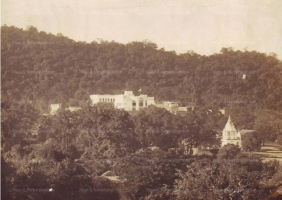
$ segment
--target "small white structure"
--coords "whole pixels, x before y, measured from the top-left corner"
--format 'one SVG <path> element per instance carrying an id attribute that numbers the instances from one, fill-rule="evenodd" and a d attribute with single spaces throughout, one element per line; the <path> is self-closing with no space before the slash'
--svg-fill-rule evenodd
<path id="1" fill-rule="evenodd" d="M 187 107 L 178 107 L 178 110 L 174 112 L 176 113 L 174 114 L 185 115 L 187 112 Z"/>
<path id="2" fill-rule="evenodd" d="M 154 105 L 159 108 L 163 108 L 176 115 L 185 115 L 187 112 L 188 108 L 186 107 L 179 107 L 179 106 L 178 102 L 176 102 L 164 101 L 164 102 Z"/>
<path id="3" fill-rule="evenodd" d="M 254 130 L 242 129 L 241 131 L 240 129 L 240 133 L 239 131 L 241 138 L 242 139 L 243 139 L 245 134 L 247 133 L 256 132 L 256 130 Z"/>
<path id="4" fill-rule="evenodd" d="M 175 102 L 165 101 L 159 104 L 156 104 L 156 107 L 163 108 L 164 108 L 170 112 L 172 113 L 176 111 L 177 109 L 178 111 L 178 102 Z"/>
<path id="5" fill-rule="evenodd" d="M 225 115 L 225 113 L 226 109 L 224 108 L 220 109 L 219 108 L 219 112 L 223 115 Z"/>
<path id="6" fill-rule="evenodd" d="M 69 110 L 71 112 L 77 111 L 83 108 L 79 107 L 69 107 L 64 110 Z"/>
<path id="7" fill-rule="evenodd" d="M 231 119 L 230 115 L 229 114 L 229 118 L 226 124 L 224 130 L 223 128 L 222 138 L 221 142 L 222 142 L 221 146 L 223 147 L 224 145 L 231 144 L 238 145 L 241 149 L 241 135 L 239 131 L 238 133 Z"/>
<path id="8" fill-rule="evenodd" d="M 193 149 L 192 147 L 193 155 L 204 155 L 213 156 L 213 155 L 209 149 L 203 149 L 195 147 Z"/>
<path id="9" fill-rule="evenodd" d="M 97 94 L 93 95 L 90 95 L 90 98 L 92 102 L 92 105 L 96 104 L 100 102 L 108 103 L 112 103 L 117 109 L 123 109 L 129 111 L 138 110 L 141 108 L 148 107 L 149 105 L 153 105 L 155 104 L 154 97 L 149 97 L 146 95 L 142 94 L 138 96 L 134 96 L 132 91 L 125 91 L 124 94 L 114 95 L 101 95 Z"/>
<path id="10" fill-rule="evenodd" d="M 108 171 L 104 173 L 100 176 L 106 178 L 111 181 L 116 182 L 123 182 L 127 180 L 125 179 L 122 180 L 119 176 L 114 175 L 111 171 Z"/>
<path id="11" fill-rule="evenodd" d="M 51 115 L 55 115 L 60 108 L 62 107 L 61 104 L 50 104 L 49 107 L 49 112 Z"/>

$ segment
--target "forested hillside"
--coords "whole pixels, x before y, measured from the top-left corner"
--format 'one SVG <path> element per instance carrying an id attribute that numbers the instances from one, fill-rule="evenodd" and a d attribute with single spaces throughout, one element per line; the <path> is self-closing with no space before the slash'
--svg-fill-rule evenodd
<path id="1" fill-rule="evenodd" d="M 264 162 L 255 155 L 247 154 L 234 145 L 229 144 L 218 150 L 220 143 L 220 135 L 230 113 L 237 129 L 255 129 L 256 139 L 260 142 L 276 142 L 282 144 L 282 65 L 275 55 L 267 55 L 253 51 L 235 51 L 230 48 L 223 48 L 220 53 L 209 56 L 201 56 L 191 51 L 179 55 L 172 51 L 159 50 L 157 45 L 147 41 L 124 44 L 102 41 L 89 43 L 72 41 L 61 34 L 56 36 L 38 31 L 34 26 L 24 30 L 14 27 L 2 26 L 2 49 L 1 166 L 2 199 L 68 199 L 72 200 L 97 199 L 127 200 L 132 199 L 263 199 L 278 191 L 281 186 L 282 168 L 277 161 Z M 157 101 L 177 101 L 184 106 L 194 104 L 195 108 L 184 115 L 175 115 L 164 109 L 151 105 L 133 114 L 122 110 L 115 109 L 112 104 L 102 103 L 93 106 L 89 106 L 89 95 L 97 93 L 117 94 L 127 90 L 133 90 L 136 95 L 141 87 L 141 92 L 155 97 Z M 61 103 L 65 106 L 80 106 L 83 108 L 75 112 L 60 109 L 56 115 L 45 115 L 49 103 Z M 211 148 L 210 155 L 194 155 L 193 147 Z M 226 107 L 226 115 L 218 110 Z M 250 137 L 247 144 L 253 144 Z"/>
<path id="2" fill-rule="evenodd" d="M 39 31 L 34 27 L 29 27 L 26 31 L 15 27 L 1 26 L 2 38 L 2 101 L 11 103 L 30 102 L 42 112 L 46 112 L 48 103 L 57 102 L 68 104 L 84 104 L 88 99 L 90 94 L 117 93 L 121 92 L 125 89 L 132 90 L 136 93 L 141 88 L 143 93 L 154 96 L 158 101 L 169 100 L 181 102 L 184 106 L 193 102 L 199 105 L 223 107 L 240 104 L 240 107 L 257 107 L 261 109 L 282 110 L 282 65 L 275 55 L 268 55 L 254 51 L 235 51 L 230 48 L 222 48 L 220 53 L 209 56 L 202 56 L 192 51 L 179 55 L 172 51 L 167 51 L 158 48 L 156 44 L 147 41 L 124 44 L 100 40 L 89 43 L 83 42 L 76 42 L 60 34 L 54 35 Z"/>

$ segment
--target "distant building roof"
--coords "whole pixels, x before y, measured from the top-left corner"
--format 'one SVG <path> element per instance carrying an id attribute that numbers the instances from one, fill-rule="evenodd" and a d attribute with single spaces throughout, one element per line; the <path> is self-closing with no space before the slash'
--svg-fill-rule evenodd
<path id="1" fill-rule="evenodd" d="M 100 176 L 113 176 L 113 173 L 111 171 L 107 171 L 105 172 Z"/>
<path id="2" fill-rule="evenodd" d="M 242 135 L 240 136 L 242 136 L 247 133 L 254 132 L 255 132 L 255 130 L 251 130 L 243 129 L 238 132 Z"/>
<path id="3" fill-rule="evenodd" d="M 77 111 L 83 108 L 80 107 L 69 107 L 64 110 L 68 110 L 72 112 L 75 111 Z"/>
<path id="4" fill-rule="evenodd" d="M 114 174 L 110 171 L 107 171 L 100 176 L 103 177 L 115 182 L 122 182 L 125 180 L 121 180 L 119 176 L 112 175 Z"/>
<path id="5" fill-rule="evenodd" d="M 178 107 L 178 111 L 187 111 L 187 107 Z"/>
<path id="6" fill-rule="evenodd" d="M 151 146 L 147 148 L 151 150 L 152 150 L 152 151 L 161 149 L 157 146 Z"/>

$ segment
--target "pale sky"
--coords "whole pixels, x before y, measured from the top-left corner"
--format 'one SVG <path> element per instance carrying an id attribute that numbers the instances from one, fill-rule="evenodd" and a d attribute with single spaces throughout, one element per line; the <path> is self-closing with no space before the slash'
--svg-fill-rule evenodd
<path id="1" fill-rule="evenodd" d="M 133 41 L 139 41 L 148 40 L 167 50 L 174 50 L 178 53 L 184 53 L 191 50 L 202 55 L 209 55 L 215 53 L 219 53 L 222 47 L 232 47 L 236 50 L 242 50 L 246 47 L 249 51 L 254 50 L 265 53 L 275 52 L 281 60 L 282 56 L 282 0 L 50 0 L 46 1 L 42 0 L 2 0 L 2 17 L 1 24 L 11 25 L 25 29 L 30 25 L 37 27 L 39 31 L 43 31 L 54 34 L 61 33 L 66 36 L 77 41 L 82 41 L 91 42 L 100 38 L 104 40 L 126 43 Z"/>

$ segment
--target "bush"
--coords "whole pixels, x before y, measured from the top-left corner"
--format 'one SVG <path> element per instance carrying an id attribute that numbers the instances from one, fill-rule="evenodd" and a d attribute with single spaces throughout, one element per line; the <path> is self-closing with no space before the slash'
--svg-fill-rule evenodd
<path id="1" fill-rule="evenodd" d="M 262 141 L 261 137 L 259 137 L 258 133 L 254 131 L 255 132 L 249 132 L 244 134 L 242 138 L 242 149 L 245 151 L 250 151 L 248 152 L 256 151 L 260 151 L 262 143 Z"/>
<path id="2" fill-rule="evenodd" d="M 224 146 L 222 146 L 224 147 L 220 149 L 217 156 L 218 159 L 234 159 L 240 152 L 240 148 L 237 146 L 233 144 L 228 144 Z"/>

